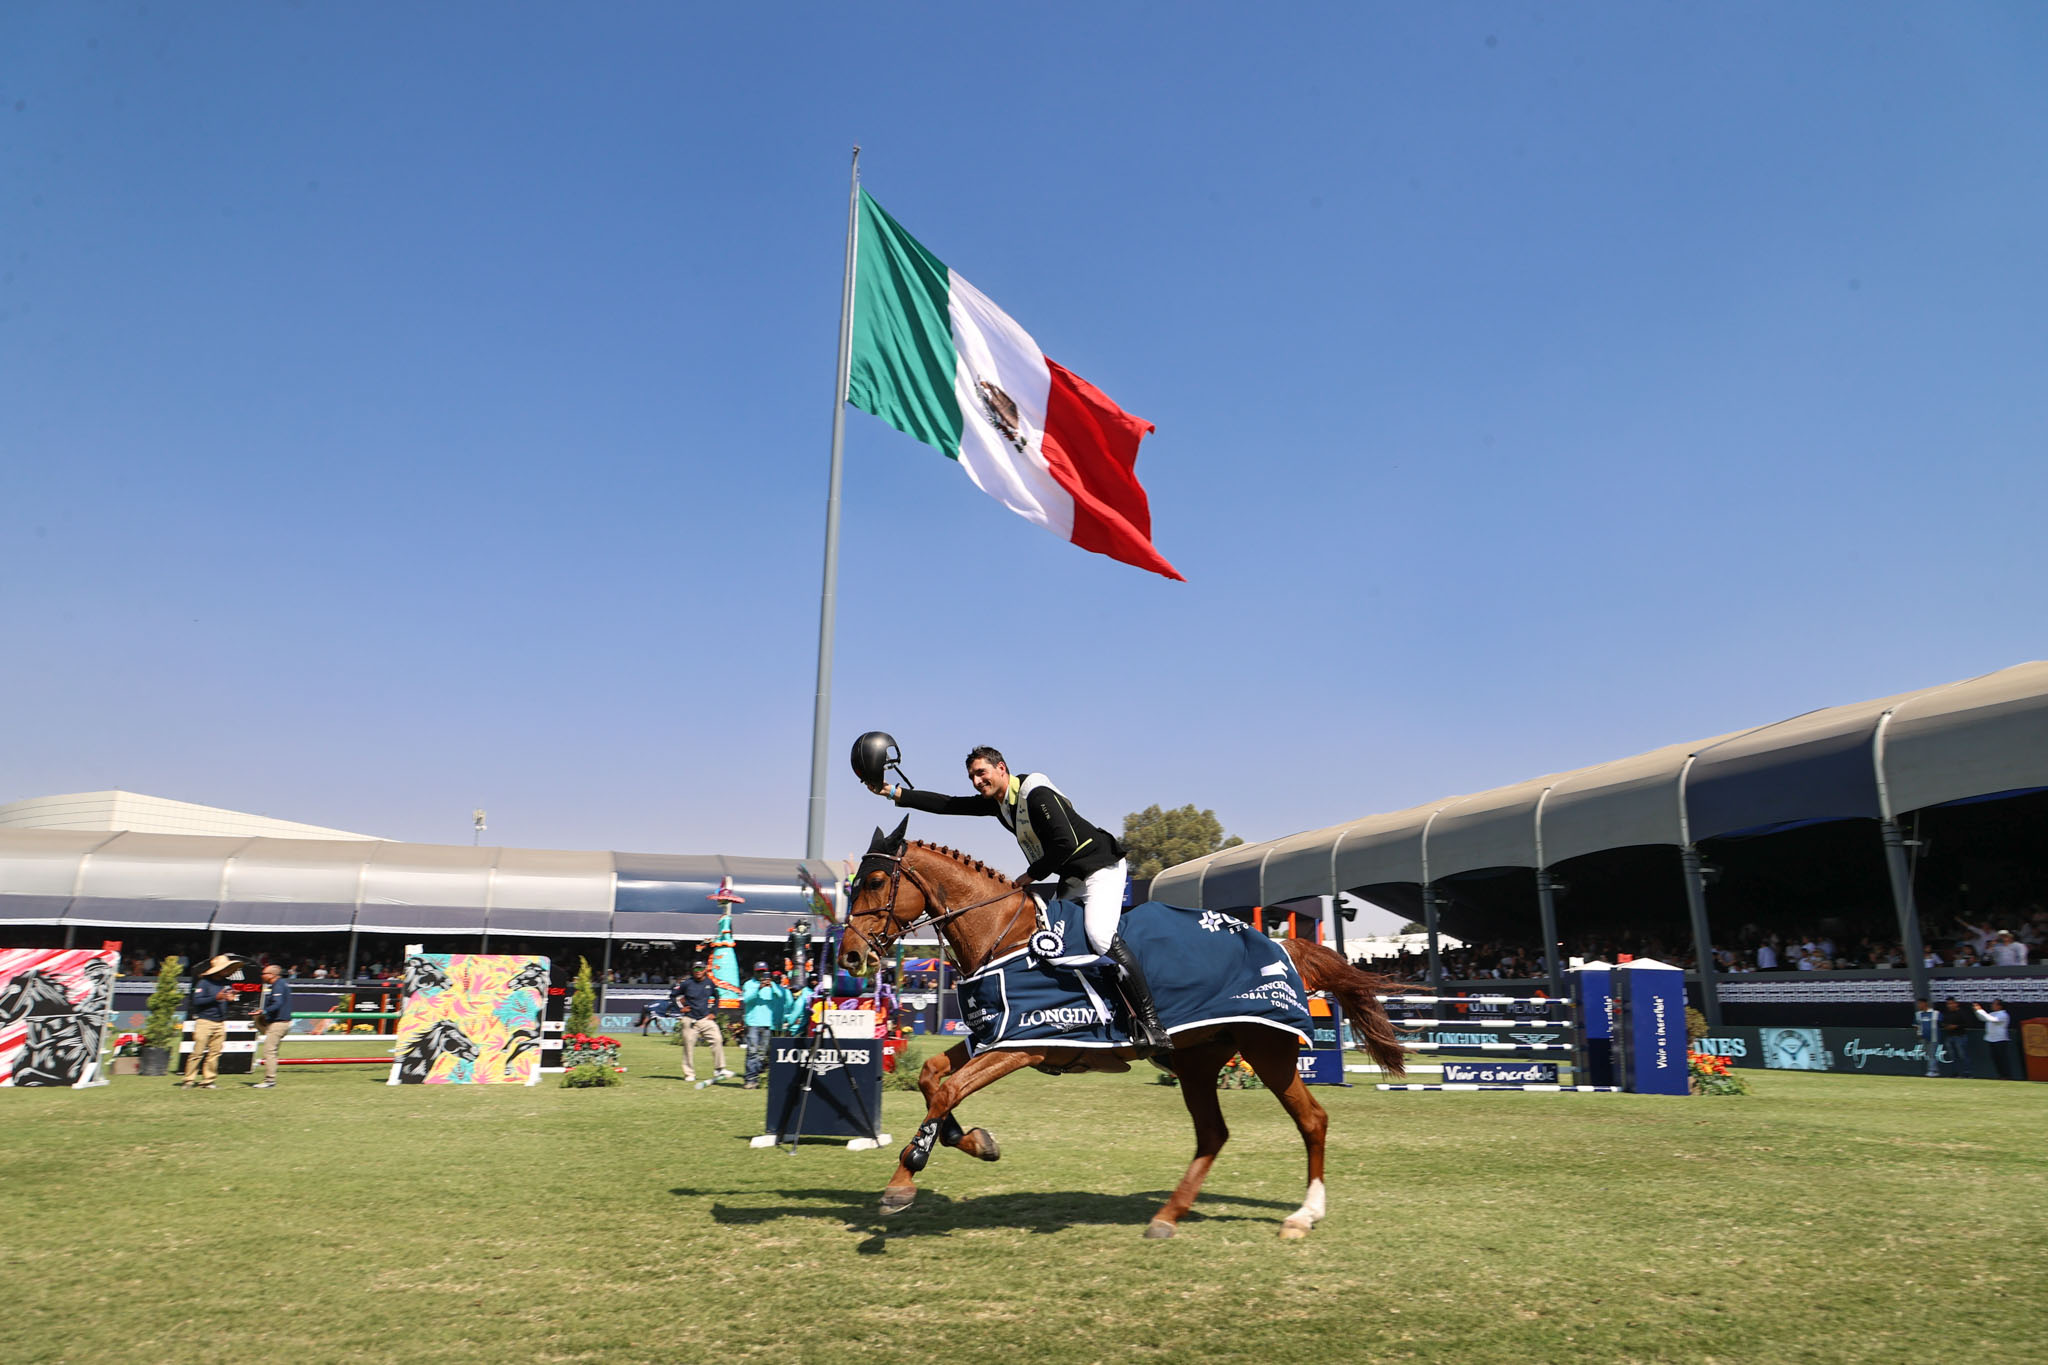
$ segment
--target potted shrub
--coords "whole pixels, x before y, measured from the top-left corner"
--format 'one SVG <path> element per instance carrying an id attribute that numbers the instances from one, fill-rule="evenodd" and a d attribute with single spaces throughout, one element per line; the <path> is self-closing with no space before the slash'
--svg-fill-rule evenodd
<path id="1" fill-rule="evenodd" d="M 574 984 L 564 1028 L 565 1035 L 590 1034 L 595 1030 L 596 995 L 591 967 L 586 958 L 580 958 L 580 967 L 574 979 Z"/>
<path id="2" fill-rule="evenodd" d="M 146 1076 L 164 1076 L 180 1039 L 180 1027 L 177 1014 L 182 997 L 178 979 L 181 962 L 175 955 L 165 959 L 158 974 L 156 986 L 147 1001 L 147 1010 L 137 1073 Z"/>

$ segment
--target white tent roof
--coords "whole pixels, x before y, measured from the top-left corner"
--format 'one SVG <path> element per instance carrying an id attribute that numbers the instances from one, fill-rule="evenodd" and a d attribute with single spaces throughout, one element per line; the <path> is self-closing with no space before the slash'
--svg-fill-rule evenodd
<path id="1" fill-rule="evenodd" d="M 0 829 L 0 922 L 280 932 L 478 933 L 621 938 L 701 937 L 711 933 L 720 912 L 709 896 L 726 878 L 747 903 L 735 907 L 734 928 L 739 937 L 780 938 L 792 920 L 810 913 L 799 869 L 837 898 L 843 869 L 829 861 L 507 848 L 363 841 L 32 829 Z"/>
<path id="2" fill-rule="evenodd" d="M 30 828 L 104 832 L 127 831 L 150 833 L 374 841 L 374 836 L 121 790 L 107 790 L 36 797 L 0 805 L 0 828 Z"/>
<path id="3" fill-rule="evenodd" d="M 1807 713 L 1772 724 L 1654 750 L 1631 757 L 1234 848 L 1166 869 L 1151 884 L 1154 898 L 1197 908 L 1238 908 L 1378 885 L 1416 883 L 1494 868 L 1547 866 L 1606 849 L 1695 840 L 1807 821 L 1876 817 L 1942 803 L 2048 786 L 2048 662 L 2032 662 L 1966 681 Z"/>

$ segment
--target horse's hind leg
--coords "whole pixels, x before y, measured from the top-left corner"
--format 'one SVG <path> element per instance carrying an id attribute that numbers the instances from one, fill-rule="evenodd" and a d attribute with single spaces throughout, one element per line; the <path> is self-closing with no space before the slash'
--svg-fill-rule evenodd
<path id="1" fill-rule="evenodd" d="M 1018 1050 L 991 1050 L 974 1057 L 949 1075 L 940 1072 L 941 1078 L 927 1094 L 928 1111 L 915 1136 L 901 1151 L 898 1166 L 881 1198 L 881 1213 L 892 1214 L 907 1208 L 915 1198 L 915 1175 L 924 1168 L 946 1118 L 966 1096 L 1009 1073 L 1042 1060 L 1042 1054 Z"/>
<path id="2" fill-rule="evenodd" d="M 1228 1037 L 1177 1046 L 1171 1057 L 1185 1104 L 1195 1127 L 1196 1153 L 1180 1182 L 1146 1227 L 1146 1238 L 1167 1238 L 1175 1234 L 1179 1220 L 1191 1209 L 1216 1158 L 1229 1136 L 1221 1111 L 1216 1082 L 1222 1068 L 1237 1047 Z"/>
<path id="3" fill-rule="evenodd" d="M 941 1120 L 938 1138 L 940 1145 L 958 1149 L 982 1160 L 993 1161 L 999 1159 L 1000 1151 L 993 1135 L 981 1127 L 964 1132 L 956 1116 L 949 1112 Z M 967 1045 L 963 1042 L 927 1060 L 920 1071 L 919 1086 L 929 1105 L 937 1088 L 948 1075 L 964 1067 L 968 1059 Z"/>
<path id="4" fill-rule="evenodd" d="M 1304 1140 L 1308 1158 L 1308 1186 L 1304 1204 L 1282 1222 L 1281 1238 L 1304 1238 L 1315 1223 L 1325 1216 L 1326 1202 L 1324 1181 L 1325 1149 L 1328 1115 L 1300 1078 L 1297 1065 L 1299 1045 L 1294 1036 L 1260 1028 L 1256 1036 L 1245 1038 L 1242 1052 L 1264 1085 L 1275 1093 L 1296 1124 Z"/>

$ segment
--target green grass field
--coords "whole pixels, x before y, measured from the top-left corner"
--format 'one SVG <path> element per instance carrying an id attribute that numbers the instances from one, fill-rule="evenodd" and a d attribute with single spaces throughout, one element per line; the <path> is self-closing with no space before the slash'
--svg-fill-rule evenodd
<path id="1" fill-rule="evenodd" d="M 1679 1100 L 1599 1095 L 1318 1093 L 1332 1112 L 1329 1218 L 1306 1241 L 1280 1242 L 1276 1227 L 1304 1192 L 1299 1140 L 1269 1094 L 1225 1093 L 1234 1139 L 1178 1239 L 1143 1241 L 1144 1222 L 1184 1167 L 1192 1142 L 1178 1094 L 1150 1077 L 1013 1077 L 968 1102 L 963 1117 L 1001 1137 L 1000 1164 L 936 1152 L 915 1208 L 884 1225 L 873 1210 L 895 1153 L 749 1148 L 763 1124 L 763 1095 L 728 1085 L 697 1092 L 681 1082 L 677 1049 L 630 1037 L 630 1083 L 612 1090 L 388 1088 L 368 1068 L 291 1068 L 277 1091 L 180 1092 L 162 1081 L 123 1076 L 99 1091 L 0 1091 L 0 1267 L 11 1301 L 0 1321 L 0 1359 L 9 1362 L 321 1362 L 1072 1361 L 1879 1361 L 2048 1359 L 2048 1086 L 1756 1072 L 1752 1096 Z M 914 1094 L 886 1093 L 885 1118 L 900 1143 L 922 1111 Z"/>

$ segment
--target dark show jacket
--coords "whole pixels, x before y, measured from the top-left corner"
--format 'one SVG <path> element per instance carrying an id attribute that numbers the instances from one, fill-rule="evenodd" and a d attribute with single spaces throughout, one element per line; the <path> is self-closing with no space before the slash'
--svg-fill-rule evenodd
<path id="1" fill-rule="evenodd" d="M 261 1023 L 292 1022 L 294 1008 L 293 990 L 289 979 L 281 977 L 277 982 L 265 985 L 259 1015 Z"/>
<path id="2" fill-rule="evenodd" d="M 196 1020 L 201 1019 L 224 1022 L 226 1017 L 226 1003 L 233 993 L 232 988 L 225 983 L 210 979 L 200 979 L 188 1002 L 187 1018 Z"/>
<path id="3" fill-rule="evenodd" d="M 1115 838 L 1078 815 L 1070 801 L 1048 783 L 1036 786 L 1024 796 L 1030 825 L 1044 846 L 1022 878 L 1033 883 L 1053 874 L 1079 879 L 1115 865 L 1123 856 L 1123 849 Z M 897 794 L 896 806 L 937 814 L 991 816 L 1016 833 L 1021 823 L 1003 799 L 977 795 L 961 797 L 905 788 Z M 1027 774 L 1012 781 L 1012 796 L 1031 778 L 1039 775 Z"/>

